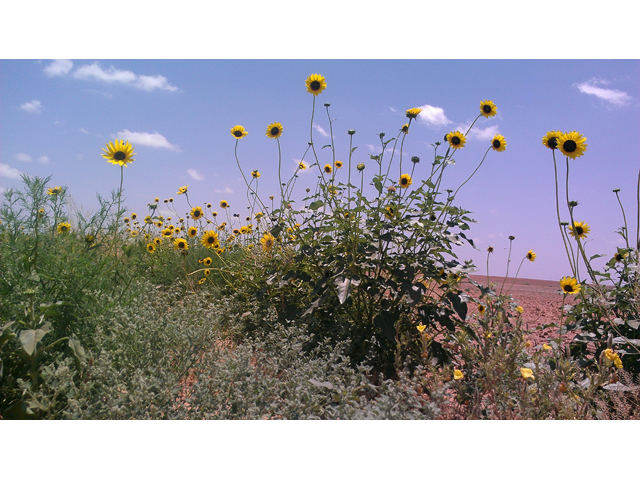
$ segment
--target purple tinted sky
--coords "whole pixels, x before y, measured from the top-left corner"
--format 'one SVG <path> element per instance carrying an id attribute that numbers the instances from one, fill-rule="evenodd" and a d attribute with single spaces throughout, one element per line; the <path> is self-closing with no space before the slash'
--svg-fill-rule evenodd
<path id="1" fill-rule="evenodd" d="M 175 193 L 187 183 L 192 203 L 228 201 L 235 212 L 246 215 L 246 190 L 234 158 L 235 141 L 228 130 L 239 123 L 250 133 L 239 143 L 239 156 L 245 172 L 260 169 L 260 195 L 277 194 L 277 143 L 265 136 L 266 126 L 275 120 L 283 124 L 282 148 L 283 176 L 289 178 L 310 141 L 312 96 L 306 92 L 304 81 L 311 72 L 325 75 L 328 88 L 318 97 L 313 132 L 316 145 L 328 144 L 329 121 L 322 103 L 330 103 L 338 159 L 347 160 L 349 141 L 347 129 L 356 129 L 353 163 L 366 162 L 365 179 L 371 179 L 374 163 L 368 156 L 379 152 L 379 131 L 391 138 L 405 122 L 404 110 L 421 105 L 425 109 L 405 141 L 403 156 L 422 158 L 414 177 L 425 178 L 433 155 L 431 144 L 442 139 L 445 133 L 469 125 L 477 114 L 480 100 L 492 99 L 499 108 L 497 117 L 477 120 L 467 143 L 445 175 L 442 187 L 456 189 L 478 165 L 495 132 L 503 134 L 508 144 L 505 153 L 490 151 L 481 169 L 459 193 L 456 204 L 473 212 L 471 217 L 478 221 L 469 231 L 479 250 L 459 248 L 460 259 L 471 258 L 484 274 L 487 245 L 494 246 L 489 272 L 500 276 L 505 273 L 509 234 L 515 236 L 510 274 L 530 248 L 538 254 L 536 263 L 522 265 L 521 277 L 555 279 L 569 273 L 555 218 L 553 156 L 540 142 L 547 130 L 578 131 L 587 137 L 588 149 L 584 156 L 570 162 L 570 198 L 579 201 L 575 220 L 588 222 L 592 229 L 587 253 L 612 255 L 622 240 L 615 232 L 622 224 L 622 216 L 612 189 L 619 188 L 631 230 L 635 236 L 635 199 L 640 147 L 639 128 L 640 64 L 639 60 L 73 60 L 0 60 L 0 184 L 4 189 L 19 186 L 18 171 L 41 176 L 52 175 L 52 185 L 67 185 L 75 203 L 87 211 L 96 209 L 95 192 L 106 195 L 119 185 L 119 167 L 107 163 L 100 155 L 106 141 L 127 136 L 135 146 L 136 160 L 125 170 L 126 205 L 141 215 L 154 197 L 175 197 L 180 210 L 188 208 Z M 301 200 L 304 188 L 316 182 L 317 170 L 303 173 L 293 196 Z M 329 148 L 319 152 L 322 165 L 330 159 Z M 564 178 L 564 158 L 558 157 L 562 182 Z M 340 180 L 346 182 L 347 172 L 343 168 Z"/>

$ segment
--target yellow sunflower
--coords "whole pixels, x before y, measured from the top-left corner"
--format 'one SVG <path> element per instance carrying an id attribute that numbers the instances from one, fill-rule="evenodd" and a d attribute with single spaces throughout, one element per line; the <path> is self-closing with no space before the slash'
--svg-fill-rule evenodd
<path id="1" fill-rule="evenodd" d="M 495 116 L 497 113 L 497 108 L 495 104 L 490 100 L 484 100 L 480 102 L 480 107 L 481 115 L 487 118 Z"/>
<path id="2" fill-rule="evenodd" d="M 449 143 L 451 148 L 458 149 L 465 147 L 466 139 L 465 135 L 458 131 L 454 131 L 446 135 L 446 139 Z"/>
<path id="3" fill-rule="evenodd" d="M 251 175 L 252 177 L 257 179 L 258 178 L 261 176 L 258 170 L 256 169 L 251 172 Z"/>
<path id="4" fill-rule="evenodd" d="M 205 269 L 204 271 L 204 275 L 207 276 L 209 276 L 211 274 L 211 270 L 209 269 Z"/>
<path id="5" fill-rule="evenodd" d="M 238 139 L 242 138 L 248 134 L 241 125 L 236 125 L 230 131 L 233 136 L 237 139 Z"/>
<path id="6" fill-rule="evenodd" d="M 491 143 L 492 147 L 495 151 L 501 152 L 505 151 L 507 145 L 503 135 L 496 134 L 493 138 Z"/>
<path id="7" fill-rule="evenodd" d="M 152 243 L 148 243 L 146 248 L 149 253 L 154 253 L 156 250 L 156 246 Z"/>
<path id="8" fill-rule="evenodd" d="M 71 230 L 71 226 L 69 222 L 61 222 L 57 227 L 57 231 L 59 234 L 63 234 L 67 233 Z"/>
<path id="9" fill-rule="evenodd" d="M 581 287 L 578 283 L 576 279 L 571 277 L 563 277 L 560 282 L 561 289 L 564 294 L 568 294 L 575 295 L 580 291 Z"/>
<path id="10" fill-rule="evenodd" d="M 412 180 L 410 175 L 408 174 L 404 174 L 400 176 L 399 184 L 401 188 L 407 188 L 412 184 Z"/>
<path id="11" fill-rule="evenodd" d="M 404 124 L 402 128 L 401 129 L 402 132 L 406 134 L 408 134 L 409 130 L 409 126 L 408 124 Z"/>
<path id="12" fill-rule="evenodd" d="M 282 125 L 278 122 L 274 122 L 274 123 L 269 124 L 266 131 L 266 136 L 273 139 L 276 139 L 280 137 L 282 133 L 283 129 Z"/>
<path id="13" fill-rule="evenodd" d="M 542 141 L 543 145 L 547 147 L 548 148 L 553 149 L 557 148 L 558 142 L 558 138 L 562 135 L 562 131 L 550 131 L 543 137 Z"/>
<path id="14" fill-rule="evenodd" d="M 210 266 L 212 263 L 212 258 L 210 257 L 206 257 L 206 258 L 202 260 L 202 264 L 203 262 L 205 266 Z"/>
<path id="15" fill-rule="evenodd" d="M 334 164 L 336 168 L 337 169 L 338 169 L 342 168 L 343 164 L 343 162 L 341 161 L 335 161 Z"/>
<path id="16" fill-rule="evenodd" d="M 305 162 L 301 161 L 300 163 L 299 161 L 298 168 L 299 170 L 303 171 L 307 169 L 307 166 Z"/>
<path id="17" fill-rule="evenodd" d="M 271 233 L 267 233 L 261 238 L 260 242 L 264 251 L 269 251 L 273 247 L 275 240 L 275 239 Z"/>
<path id="18" fill-rule="evenodd" d="M 628 252 L 623 254 L 621 253 L 616 253 L 614 256 L 614 260 L 617 262 L 621 262 L 628 256 Z"/>
<path id="19" fill-rule="evenodd" d="M 179 195 L 187 193 L 189 185 L 185 185 L 187 186 L 180 187 L 177 193 Z"/>
<path id="20" fill-rule="evenodd" d="M 181 238 L 179 238 L 174 240 L 174 249 L 184 251 L 188 250 L 188 245 L 186 240 Z"/>
<path id="21" fill-rule="evenodd" d="M 585 238 L 590 232 L 590 228 L 586 222 L 574 222 L 573 226 L 569 226 L 569 234 L 575 238 L 576 236 L 580 238 Z"/>
<path id="22" fill-rule="evenodd" d="M 158 246 L 162 244 L 162 239 L 160 238 L 156 238 L 152 241 L 154 242 L 156 246 Z"/>
<path id="23" fill-rule="evenodd" d="M 324 167 L 324 172 L 328 174 L 331 174 L 332 172 L 332 166 L 330 164 L 326 164 Z"/>
<path id="24" fill-rule="evenodd" d="M 137 154 L 133 153 L 134 148 L 129 141 L 119 140 L 117 139 L 112 142 L 106 143 L 107 149 L 102 148 L 102 150 L 107 153 L 101 155 L 102 157 L 108 159 L 108 163 L 116 164 L 121 166 L 125 166 L 135 160 L 132 157 Z"/>
<path id="25" fill-rule="evenodd" d="M 224 209 L 228 208 L 229 206 L 228 202 L 226 200 L 222 200 L 220 203 L 220 207 Z"/>
<path id="26" fill-rule="evenodd" d="M 534 262 L 536 258 L 536 253 L 531 250 L 529 250 L 526 255 L 527 259 L 532 262 Z"/>
<path id="27" fill-rule="evenodd" d="M 408 109 L 406 112 L 406 117 L 411 119 L 415 118 L 421 113 L 423 109 L 421 108 L 411 108 L 413 109 Z"/>
<path id="28" fill-rule="evenodd" d="M 571 132 L 562 134 L 557 141 L 557 148 L 565 155 L 573 159 L 583 155 L 586 150 L 587 144 L 585 143 L 586 137 L 582 136 L 579 132 L 571 131 Z"/>
<path id="29" fill-rule="evenodd" d="M 306 80 L 306 85 L 308 93 L 310 93 L 316 96 L 322 92 L 326 88 L 326 84 L 325 79 L 323 76 L 316 74 L 311 74 Z"/>
<path id="30" fill-rule="evenodd" d="M 464 377 L 464 376 L 463 372 L 458 369 L 454 369 L 454 379 L 458 381 L 463 379 Z"/>
<path id="31" fill-rule="evenodd" d="M 193 226 L 188 229 L 188 235 L 190 238 L 194 238 L 197 234 L 198 228 L 194 226 Z"/>
<path id="32" fill-rule="evenodd" d="M 394 206 L 388 206 L 384 209 L 386 210 L 385 215 L 386 218 L 391 219 L 395 216 L 396 212 L 396 207 Z"/>
<path id="33" fill-rule="evenodd" d="M 206 276 L 205 278 L 200 279 L 198 282 L 199 285 L 201 285 L 207 280 Z"/>
<path id="34" fill-rule="evenodd" d="M 197 220 L 201 218 L 204 214 L 202 208 L 199 206 L 192 208 L 190 215 L 194 220 Z"/>
<path id="35" fill-rule="evenodd" d="M 218 234 L 214 230 L 210 230 L 206 232 L 205 232 L 201 240 L 202 244 L 206 247 L 210 248 L 214 248 L 215 245 L 219 244 Z"/>
<path id="36" fill-rule="evenodd" d="M 482 315 L 485 313 L 486 309 L 485 305 L 479 304 L 477 307 L 479 313 Z"/>
<path id="37" fill-rule="evenodd" d="M 48 188 L 47 193 L 49 195 L 57 195 L 61 193 L 62 193 L 62 187 L 58 186 L 53 188 Z"/>

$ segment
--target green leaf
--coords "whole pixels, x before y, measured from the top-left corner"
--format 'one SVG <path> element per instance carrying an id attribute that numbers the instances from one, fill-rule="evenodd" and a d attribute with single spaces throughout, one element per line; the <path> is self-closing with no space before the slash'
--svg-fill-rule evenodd
<path id="1" fill-rule="evenodd" d="M 351 153 L 352 153 L 359 147 L 354 147 L 351 149 Z"/>
<path id="2" fill-rule="evenodd" d="M 85 351 L 80 342 L 73 334 L 68 342 L 69 346 L 72 350 L 77 359 L 82 363 L 86 363 L 86 358 Z"/>
<path id="3" fill-rule="evenodd" d="M 373 182 L 378 193 L 381 194 L 382 192 L 382 184 L 378 176 L 377 176 L 373 178 Z"/>
<path id="4" fill-rule="evenodd" d="M 329 144 L 325 145 L 321 148 L 323 149 L 329 147 L 331 147 L 331 145 Z"/>
<path id="5" fill-rule="evenodd" d="M 35 330 L 22 330 L 20 333 L 19 338 L 25 351 L 28 355 L 32 355 L 37 345 L 44 336 L 50 331 L 51 327 L 49 322 L 45 322 L 41 329 Z"/>
<path id="6" fill-rule="evenodd" d="M 374 318 L 374 325 L 380 329 L 384 335 L 390 342 L 395 343 L 396 341 L 396 330 L 395 323 L 396 319 L 394 315 L 387 311 L 383 311 Z"/>
<path id="7" fill-rule="evenodd" d="M 324 205 L 324 201 L 320 200 L 312 202 L 309 206 L 309 209 L 314 210 L 314 211 L 317 210 Z"/>
<path id="8" fill-rule="evenodd" d="M 320 382 L 314 379 L 309 379 L 308 381 L 315 386 L 322 387 L 324 387 L 328 389 L 333 389 L 334 387 L 335 386 L 331 383 L 327 381 L 328 382 Z"/>
<path id="9" fill-rule="evenodd" d="M 459 316 L 463 321 L 466 320 L 467 311 L 468 311 L 467 305 L 462 296 L 457 294 L 453 292 L 448 292 L 446 296 L 450 301 L 454 309 Z"/>

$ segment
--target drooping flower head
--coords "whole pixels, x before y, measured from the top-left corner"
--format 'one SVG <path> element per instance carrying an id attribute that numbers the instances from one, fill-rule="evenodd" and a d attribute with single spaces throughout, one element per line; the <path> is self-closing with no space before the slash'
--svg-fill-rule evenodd
<path id="1" fill-rule="evenodd" d="M 458 380 L 456 381 L 463 380 L 464 376 L 463 372 L 458 369 L 454 369 L 454 380 Z"/>
<path id="2" fill-rule="evenodd" d="M 492 148 L 496 151 L 501 152 L 505 151 L 507 145 L 504 136 L 498 134 L 493 137 L 491 144 Z"/>
<path id="3" fill-rule="evenodd" d="M 399 181 L 399 186 L 402 188 L 407 188 L 412 184 L 412 180 L 410 175 L 408 174 L 402 174 Z"/>
<path id="4" fill-rule="evenodd" d="M 230 131 L 233 136 L 237 139 L 238 139 L 242 138 L 248 134 L 241 125 L 236 125 Z"/>
<path id="5" fill-rule="evenodd" d="M 179 195 L 187 193 L 189 185 L 184 186 L 180 187 L 177 193 Z"/>
<path id="6" fill-rule="evenodd" d="M 557 148 L 565 155 L 573 159 L 583 155 L 586 150 L 587 145 L 586 143 L 586 137 L 582 136 L 579 132 L 571 131 L 571 132 L 562 134 L 557 141 Z"/>
<path id="7" fill-rule="evenodd" d="M 306 80 L 307 92 L 312 94 L 316 96 L 322 92 L 326 88 L 326 84 L 325 79 L 323 76 L 316 74 L 311 74 Z"/>
<path id="8" fill-rule="evenodd" d="M 458 131 L 453 131 L 455 132 L 451 132 L 445 136 L 446 140 L 450 143 L 451 148 L 458 149 L 465 147 L 466 139 L 465 135 Z"/>
<path id="9" fill-rule="evenodd" d="M 529 250 L 526 255 L 527 259 L 532 262 L 534 262 L 537 256 L 535 252 L 532 251 L 534 250 Z"/>
<path id="10" fill-rule="evenodd" d="M 406 112 L 406 117 L 412 119 L 416 118 L 422 111 L 424 109 L 420 108 L 411 108 L 413 109 L 408 109 Z"/>
<path id="11" fill-rule="evenodd" d="M 495 104 L 490 100 L 484 100 L 480 102 L 480 107 L 481 115 L 487 118 L 495 116 L 497 113 L 497 108 Z"/>
<path id="12" fill-rule="evenodd" d="M 278 122 L 274 122 L 274 123 L 269 124 L 266 131 L 266 136 L 273 139 L 276 139 L 280 137 L 282 133 L 283 129 L 282 125 Z"/>
<path id="13" fill-rule="evenodd" d="M 133 151 L 134 147 L 127 141 L 115 139 L 114 142 L 108 142 L 106 145 L 107 149 L 101 148 L 105 153 L 101 157 L 108 159 L 108 163 L 124 166 L 134 161 L 133 156 L 136 155 Z"/>
<path id="14" fill-rule="evenodd" d="M 561 289 L 564 294 L 569 294 L 574 295 L 580 292 L 581 287 L 578 283 L 576 279 L 571 277 L 563 277 L 560 282 Z"/>
<path id="15" fill-rule="evenodd" d="M 409 124 L 404 124 L 402 128 L 401 129 L 402 132 L 406 134 L 408 134 L 409 130 Z"/>
<path id="16" fill-rule="evenodd" d="M 590 232 L 590 228 L 586 222 L 574 222 L 573 226 L 569 226 L 569 234 L 574 237 L 578 237 L 582 239 L 586 237 Z"/>

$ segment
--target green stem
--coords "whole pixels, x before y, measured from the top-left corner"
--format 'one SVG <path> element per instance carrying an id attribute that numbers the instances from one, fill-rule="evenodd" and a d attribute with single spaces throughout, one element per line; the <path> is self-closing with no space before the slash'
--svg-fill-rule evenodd
<path id="1" fill-rule="evenodd" d="M 624 236 L 626 243 L 627 249 L 630 249 L 628 239 L 629 234 L 625 212 L 622 204 L 617 191 L 615 193 L 620 206 L 622 211 L 624 224 L 625 226 L 625 236 Z"/>

